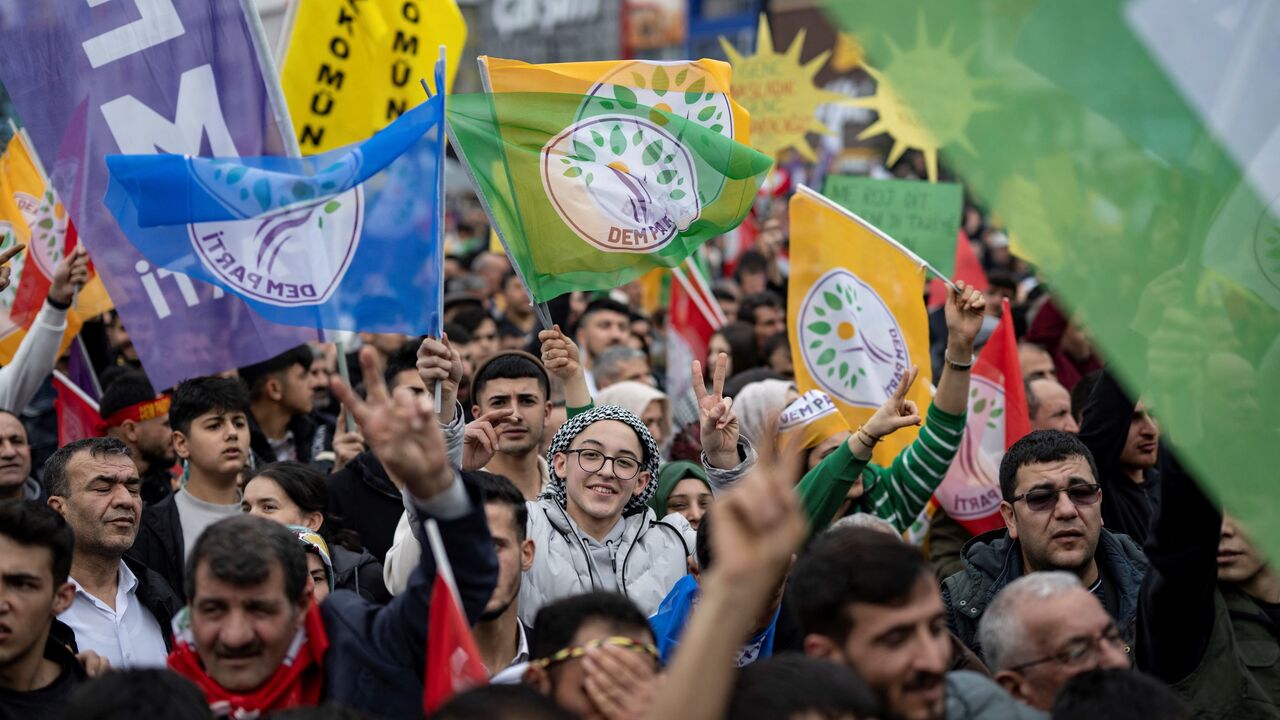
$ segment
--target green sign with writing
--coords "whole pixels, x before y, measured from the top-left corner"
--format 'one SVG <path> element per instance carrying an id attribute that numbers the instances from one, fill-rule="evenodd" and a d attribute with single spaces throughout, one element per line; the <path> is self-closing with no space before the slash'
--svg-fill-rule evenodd
<path id="1" fill-rule="evenodd" d="M 963 193 L 959 184 L 901 180 L 880 180 L 862 177 L 834 176 L 827 178 L 823 192 L 827 197 L 863 218 L 920 256 L 950 278 L 955 273 L 955 250 L 963 209 Z"/>

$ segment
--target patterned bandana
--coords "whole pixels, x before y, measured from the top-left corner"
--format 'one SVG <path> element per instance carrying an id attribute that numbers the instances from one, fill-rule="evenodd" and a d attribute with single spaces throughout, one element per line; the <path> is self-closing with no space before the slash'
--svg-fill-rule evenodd
<path id="1" fill-rule="evenodd" d="M 613 405 L 601 405 L 567 420 L 554 437 L 548 450 L 546 458 L 550 474 L 550 479 L 541 496 L 552 498 L 564 508 L 566 501 L 565 479 L 555 474 L 553 459 L 555 455 L 568 449 L 574 439 L 590 425 L 603 420 L 615 420 L 629 425 L 636 433 L 642 446 L 644 455 L 641 470 L 650 472 L 651 478 L 640 494 L 631 496 L 624 508 L 623 515 L 627 516 L 647 510 L 647 500 L 656 492 L 659 466 L 659 451 L 653 438 L 645 425 L 636 415 L 621 407 Z"/>

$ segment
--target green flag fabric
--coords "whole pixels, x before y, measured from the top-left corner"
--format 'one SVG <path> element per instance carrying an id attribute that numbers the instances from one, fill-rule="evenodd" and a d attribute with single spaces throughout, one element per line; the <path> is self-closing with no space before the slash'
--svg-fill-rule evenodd
<path id="1" fill-rule="evenodd" d="M 450 96 L 447 112 L 452 142 L 473 180 L 499 236 L 537 303 L 576 290 L 606 290 L 618 287 L 657 267 L 676 267 L 707 240 L 735 228 L 746 215 L 773 161 L 768 157 L 696 121 L 635 102 L 619 103 L 614 98 L 560 93 L 507 92 Z"/>
<path id="2" fill-rule="evenodd" d="M 1057 295 L 1073 309 L 1127 387 L 1147 402 L 1185 463 L 1248 527 L 1273 558 L 1280 558 L 1280 499 L 1271 451 L 1280 448 L 1280 160 L 1280 82 L 1280 16 L 1271 0 L 1207 3 L 1184 0 L 893 0 L 830 0 L 827 11 L 862 42 L 878 82 L 876 96 L 865 101 L 896 140 L 938 155 L 978 199 L 1008 226 L 1016 252 L 1034 261 Z"/>

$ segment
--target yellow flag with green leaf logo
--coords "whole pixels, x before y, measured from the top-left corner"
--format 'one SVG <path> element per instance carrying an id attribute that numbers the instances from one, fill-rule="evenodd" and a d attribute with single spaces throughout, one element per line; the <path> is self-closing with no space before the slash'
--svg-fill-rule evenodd
<path id="1" fill-rule="evenodd" d="M 918 365 L 920 374 L 906 398 L 915 402 L 923 418 L 931 401 L 928 323 L 923 299 L 925 278 L 923 266 L 857 216 L 803 185 L 790 201 L 791 243 L 791 272 L 788 291 L 788 322 L 797 388 L 803 393 L 817 388 L 830 396 L 853 429 L 860 427 L 897 390 L 905 370 Z M 877 444 L 872 459 L 885 467 L 918 436 L 917 428 L 912 427 L 901 429 Z"/>

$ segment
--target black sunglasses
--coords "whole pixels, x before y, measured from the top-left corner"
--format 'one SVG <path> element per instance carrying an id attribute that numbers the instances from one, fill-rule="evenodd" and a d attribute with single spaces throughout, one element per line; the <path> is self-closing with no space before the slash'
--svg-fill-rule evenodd
<path id="1" fill-rule="evenodd" d="M 1014 497 L 1010 500 L 1010 504 L 1025 500 L 1028 509 L 1034 512 L 1042 512 L 1052 509 L 1057 503 L 1059 494 L 1064 492 L 1075 506 L 1086 506 L 1095 504 L 1101 498 L 1101 488 L 1099 484 L 1093 483 L 1073 485 L 1059 489 L 1035 489 Z"/>

